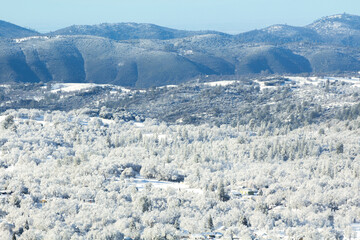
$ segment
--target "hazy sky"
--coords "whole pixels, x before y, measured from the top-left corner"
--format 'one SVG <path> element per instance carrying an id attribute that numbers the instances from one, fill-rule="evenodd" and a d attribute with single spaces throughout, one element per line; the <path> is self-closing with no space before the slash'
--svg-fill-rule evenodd
<path id="1" fill-rule="evenodd" d="M 354 0 L 2 0 L 0 11 L 0 19 L 37 30 L 41 32 L 45 32 L 76 24 L 89 24 L 125 22 L 151 23 L 174 28 L 192 30 L 215 30 L 232 33 L 237 33 L 265 27 L 274 24 L 286 24 L 298 26 L 306 25 L 321 17 L 345 12 L 351 14 L 360 15 L 360 0 Z"/>

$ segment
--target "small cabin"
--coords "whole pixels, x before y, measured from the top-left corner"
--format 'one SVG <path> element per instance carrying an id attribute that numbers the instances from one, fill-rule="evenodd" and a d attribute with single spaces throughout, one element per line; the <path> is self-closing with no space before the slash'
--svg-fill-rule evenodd
<path id="1" fill-rule="evenodd" d="M 247 188 L 243 188 L 238 191 L 241 195 L 249 195 L 247 196 L 257 195 L 258 191 L 254 189 Z"/>
<path id="2" fill-rule="evenodd" d="M 236 190 L 231 190 L 230 195 L 233 199 L 240 198 L 244 196 L 253 196 L 258 195 L 258 190 L 244 187 L 241 188 Z"/>

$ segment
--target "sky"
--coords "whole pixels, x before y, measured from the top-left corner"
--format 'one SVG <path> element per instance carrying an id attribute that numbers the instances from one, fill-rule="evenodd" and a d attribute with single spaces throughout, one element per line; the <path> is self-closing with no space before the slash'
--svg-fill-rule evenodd
<path id="1" fill-rule="evenodd" d="M 345 12 L 351 14 L 360 15 L 360 0 L 354 0 L 2 0 L 0 11 L 0 20 L 6 21 L 44 33 L 73 25 L 88 25 L 104 23 L 134 22 L 141 23 L 151 23 L 172 28 L 188 30 L 215 30 L 234 34 L 266 27 L 275 24 L 285 24 L 297 26 L 304 26 L 321 17 Z"/>

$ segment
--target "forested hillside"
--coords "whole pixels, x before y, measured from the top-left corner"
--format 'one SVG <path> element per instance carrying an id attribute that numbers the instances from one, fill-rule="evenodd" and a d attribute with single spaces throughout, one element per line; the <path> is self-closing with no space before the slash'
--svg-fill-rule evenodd
<path id="1" fill-rule="evenodd" d="M 273 78 L 239 79 L 231 81 L 197 81 L 177 86 L 158 87 L 140 91 L 109 85 L 67 84 L 30 84 L 1 86 L 0 175 L 0 236 L 19 239 L 122 239 L 126 237 L 133 239 L 179 239 L 215 231 L 220 239 L 349 239 L 354 235 L 356 223 L 360 222 L 359 202 L 360 172 L 359 157 L 360 109 L 359 100 L 360 82 L 359 78 L 282 76 Z"/>
<path id="2" fill-rule="evenodd" d="M 189 31 L 172 29 L 151 24 L 131 23 L 124 23 L 72 26 L 49 33 L 42 34 L 5 22 L 0 22 L 0 83 L 26 82 L 37 83 L 43 82 L 86 83 L 111 84 L 130 87 L 143 88 L 188 82 L 200 77 L 229 75 L 233 78 L 255 76 L 267 76 L 279 74 L 346 74 L 355 75 L 360 69 L 359 45 L 360 33 L 360 16 L 340 14 L 322 18 L 306 26 L 298 27 L 283 25 L 275 25 L 265 28 L 235 35 L 212 31 Z"/>

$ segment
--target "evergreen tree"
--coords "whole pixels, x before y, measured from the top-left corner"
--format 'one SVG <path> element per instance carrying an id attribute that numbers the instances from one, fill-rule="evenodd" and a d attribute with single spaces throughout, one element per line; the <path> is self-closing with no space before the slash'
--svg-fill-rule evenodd
<path id="1" fill-rule="evenodd" d="M 344 151 L 344 147 L 343 143 L 339 143 L 336 147 L 336 153 L 339 154 L 343 153 Z"/>
<path id="2" fill-rule="evenodd" d="M 2 124 L 2 125 L 4 129 L 8 129 L 12 126 L 14 125 L 14 116 L 10 115 L 6 117 Z"/>
<path id="3" fill-rule="evenodd" d="M 211 215 L 209 215 L 209 219 L 208 217 L 206 224 L 206 228 L 210 231 L 213 231 L 214 229 L 214 224 L 213 219 Z"/>
<path id="4" fill-rule="evenodd" d="M 220 182 L 217 188 L 217 195 L 219 200 L 221 201 L 225 201 L 229 200 L 229 196 L 226 194 L 225 189 L 223 182 Z"/>

